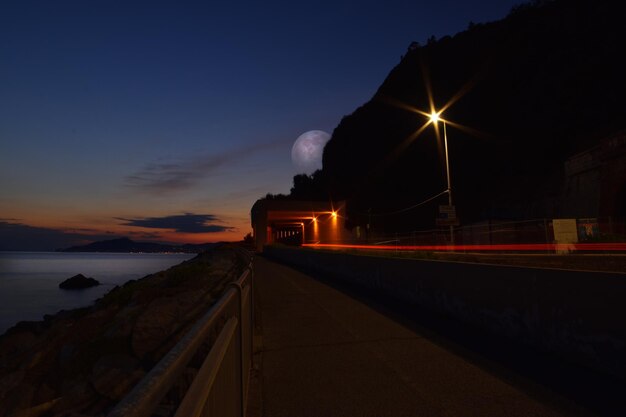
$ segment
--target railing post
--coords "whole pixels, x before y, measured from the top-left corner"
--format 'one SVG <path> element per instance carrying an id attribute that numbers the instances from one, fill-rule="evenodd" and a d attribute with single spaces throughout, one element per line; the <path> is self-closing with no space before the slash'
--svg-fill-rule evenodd
<path id="1" fill-rule="evenodd" d="M 254 341 L 255 319 L 255 283 L 253 266 L 252 261 L 247 268 L 249 268 L 250 286 L 250 356 L 251 367 L 254 367 L 255 363 L 254 352 Z"/>
<path id="2" fill-rule="evenodd" d="M 240 338 L 239 345 L 239 351 L 240 373 L 239 377 L 240 387 L 240 416 L 245 417 L 245 385 L 244 383 L 245 379 L 244 372 L 246 372 L 244 364 L 244 347 L 243 349 L 244 341 L 243 316 L 243 288 L 238 282 L 234 282 L 229 284 L 230 287 L 236 288 L 239 295 L 239 334 Z"/>

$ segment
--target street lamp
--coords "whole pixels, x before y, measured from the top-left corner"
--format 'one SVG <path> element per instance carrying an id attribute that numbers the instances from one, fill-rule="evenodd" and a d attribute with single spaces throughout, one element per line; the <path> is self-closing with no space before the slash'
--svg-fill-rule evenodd
<path id="1" fill-rule="evenodd" d="M 443 124 L 444 142 L 445 154 L 446 166 L 447 188 L 448 200 L 449 206 L 452 207 L 453 202 L 452 197 L 452 193 L 449 164 L 448 149 L 447 139 L 446 124 L 445 120 L 440 118 L 440 112 L 432 111 L 429 116 L 430 122 L 436 125 L 440 120 Z M 451 244 L 454 244 L 454 226 L 450 223 L 450 238 Z"/>

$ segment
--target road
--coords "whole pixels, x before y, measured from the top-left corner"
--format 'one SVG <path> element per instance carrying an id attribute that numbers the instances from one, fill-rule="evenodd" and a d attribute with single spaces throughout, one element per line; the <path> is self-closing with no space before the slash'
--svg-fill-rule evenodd
<path id="1" fill-rule="evenodd" d="M 286 266 L 258 257 L 254 266 L 256 291 L 258 370 L 252 391 L 248 415 L 269 417 L 294 416 L 330 417 L 335 416 L 381 417 L 420 416 L 583 416 L 594 415 L 540 384 L 536 384 L 460 347 L 440 343 L 428 332 L 404 325 L 379 311 L 333 287 Z"/>

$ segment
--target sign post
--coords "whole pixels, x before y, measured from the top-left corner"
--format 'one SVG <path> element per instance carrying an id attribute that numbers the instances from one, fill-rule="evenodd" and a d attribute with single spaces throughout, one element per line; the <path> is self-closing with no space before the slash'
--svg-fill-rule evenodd
<path id="1" fill-rule="evenodd" d="M 455 206 L 451 205 L 439 205 L 439 214 L 436 220 L 436 225 L 441 226 L 457 226 L 460 224 L 459 220 L 456 216 L 456 210 Z"/>

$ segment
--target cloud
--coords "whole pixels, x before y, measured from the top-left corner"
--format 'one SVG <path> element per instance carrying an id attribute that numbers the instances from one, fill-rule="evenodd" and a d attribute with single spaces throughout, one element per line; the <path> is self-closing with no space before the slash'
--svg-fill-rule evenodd
<path id="1" fill-rule="evenodd" d="M 136 219 L 129 219 L 117 218 L 123 221 L 122 225 L 136 227 L 160 229 L 170 229 L 182 233 L 214 233 L 235 230 L 235 228 L 213 223 L 221 221 L 215 215 L 207 214 L 200 214 L 186 213 L 181 215 L 175 215 L 160 217 L 152 217 Z"/>
<path id="2" fill-rule="evenodd" d="M 71 246 L 83 244 L 99 240 L 112 239 L 111 234 L 104 233 L 85 230 L 85 233 L 78 233 L 71 231 L 30 226 L 25 224 L 0 220 L 0 250 L 31 251 L 49 251 L 66 248 Z"/>
<path id="3" fill-rule="evenodd" d="M 174 192 L 191 188 L 198 180 L 210 174 L 226 162 L 218 157 L 207 157 L 202 159 L 198 158 L 181 163 L 151 163 L 146 165 L 143 169 L 136 173 L 125 177 L 126 186 L 152 193 Z"/>
<path id="4" fill-rule="evenodd" d="M 108 240 L 119 237 L 130 237 L 134 239 L 153 241 L 166 243 L 159 232 L 141 231 L 127 231 L 122 235 L 115 232 L 86 229 L 57 229 L 31 226 L 22 223 L 17 219 L 0 219 L 0 251 L 52 251 L 90 243 L 96 241 Z M 213 233 L 237 230 L 235 228 L 218 224 L 222 222 L 214 215 L 186 213 L 188 214 L 161 217 L 137 219 L 117 219 L 125 221 L 124 225 L 156 229 L 172 229 L 177 232 L 188 233 Z"/>
<path id="5" fill-rule="evenodd" d="M 139 171 L 125 177 L 124 181 L 126 186 L 146 192 L 156 194 L 171 193 L 188 189 L 192 187 L 202 179 L 218 172 L 220 168 L 238 163 L 243 159 L 260 152 L 266 151 L 290 142 L 285 140 L 266 142 L 254 144 L 227 152 L 217 154 L 196 156 L 177 161 L 167 161 L 147 164 Z"/>

